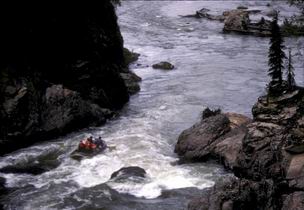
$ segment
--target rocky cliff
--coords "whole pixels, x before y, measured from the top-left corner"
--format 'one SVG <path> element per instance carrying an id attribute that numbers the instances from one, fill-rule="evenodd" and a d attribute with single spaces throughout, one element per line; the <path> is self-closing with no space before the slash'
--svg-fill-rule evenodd
<path id="1" fill-rule="evenodd" d="M 176 147 L 176 152 L 185 158 L 192 160 L 204 160 L 215 159 L 222 163 L 234 173 L 235 177 L 228 180 L 221 181 L 209 190 L 209 195 L 204 197 L 199 197 L 190 202 L 189 209 L 193 210 L 212 209 L 220 210 L 241 209 L 304 209 L 304 119 L 304 112 L 303 108 L 304 94 L 304 90 L 300 88 L 292 92 L 288 92 L 276 97 L 265 96 L 260 98 L 253 108 L 253 121 L 246 120 L 246 117 L 239 116 L 237 121 L 232 119 L 230 114 L 215 113 L 181 134 Z M 232 128 L 232 124 L 237 125 Z"/>
<path id="2" fill-rule="evenodd" d="M 47 139 L 64 134 L 70 131 L 88 126 L 104 123 L 109 118 L 129 100 L 129 94 L 138 91 L 139 87 L 136 82 L 141 79 L 128 70 L 123 48 L 123 41 L 118 25 L 114 7 L 110 0 L 105 0 L 98 3 L 74 3 L 68 7 L 54 3 L 47 5 L 9 5 L 3 8 L 9 16 L 1 17 L 0 23 L 1 31 L 0 44 L 1 48 L 0 77 L 0 154 L 25 146 L 38 141 Z"/>

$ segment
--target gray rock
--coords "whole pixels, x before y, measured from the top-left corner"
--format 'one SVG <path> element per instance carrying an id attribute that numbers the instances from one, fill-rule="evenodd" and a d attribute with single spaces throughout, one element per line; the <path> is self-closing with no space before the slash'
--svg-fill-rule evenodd
<path id="1" fill-rule="evenodd" d="M 112 180 L 119 181 L 124 181 L 132 179 L 141 180 L 146 177 L 146 171 L 143 169 L 139 167 L 135 166 L 129 166 L 131 167 L 127 167 L 121 168 L 121 169 L 117 171 L 112 174 L 110 179 Z"/>
<path id="2" fill-rule="evenodd" d="M 178 155 L 182 156 L 187 159 L 201 159 L 206 158 L 206 156 L 210 155 L 210 150 L 220 137 L 230 131 L 229 122 L 230 124 L 229 118 L 223 114 L 219 114 L 214 116 L 207 118 L 196 124 L 192 127 L 182 132 L 178 139 L 178 141 L 175 147 L 175 151 Z"/>
<path id="3" fill-rule="evenodd" d="M 230 10 L 232 11 L 228 11 L 224 12 L 224 16 L 226 16 L 226 18 L 224 24 L 224 31 L 245 31 L 249 28 L 246 27 L 250 24 L 249 14 L 247 11 L 239 10 Z"/>
<path id="4" fill-rule="evenodd" d="M 170 63 L 165 61 L 161 61 L 163 62 L 160 62 L 151 66 L 155 69 L 172 70 L 175 68 L 174 65 L 173 65 Z"/>
<path id="5" fill-rule="evenodd" d="M 134 94 L 138 92 L 139 90 L 140 92 L 140 87 L 138 83 L 141 81 L 141 78 L 132 72 L 128 72 L 130 73 L 120 73 L 121 76 L 125 82 L 127 88 L 129 93 L 132 94 Z"/>
<path id="6" fill-rule="evenodd" d="M 236 127 L 228 132 L 217 140 L 211 142 L 205 149 L 212 147 L 212 142 L 216 142 L 210 153 L 214 155 L 218 155 L 224 159 L 222 163 L 230 168 L 239 179 L 235 178 L 221 182 L 217 182 L 215 186 L 211 189 L 208 196 L 197 198 L 190 202 L 188 207 L 192 210 L 209 209 L 215 209 L 219 210 L 226 209 L 303 209 L 304 197 L 303 191 L 304 189 L 304 159 L 303 140 L 304 136 L 303 119 L 304 114 L 301 110 L 304 92 L 301 88 L 297 91 L 292 93 L 283 93 L 282 95 L 274 97 L 261 97 L 253 109 L 254 118 L 252 122 L 245 124 L 244 133 L 238 132 L 243 127 Z"/>
<path id="7" fill-rule="evenodd" d="M 42 115 L 44 123 L 41 125 L 41 129 L 46 132 L 57 132 L 59 133 L 66 129 L 80 127 L 82 121 L 88 120 L 88 122 L 101 123 L 105 122 L 106 118 L 111 115 L 111 111 L 101 108 L 97 105 L 84 100 L 80 96 L 80 94 L 76 92 L 63 87 L 62 85 L 54 85 L 46 89 L 45 98 L 45 108 Z"/>
<path id="8" fill-rule="evenodd" d="M 211 158 L 215 158 L 223 162 L 226 167 L 231 169 L 236 166 L 237 157 L 239 152 L 242 147 L 242 142 L 243 138 L 247 135 L 247 130 L 244 126 L 250 122 L 250 119 L 242 115 L 231 113 L 222 114 L 218 113 L 217 114 L 213 113 L 213 114 L 196 124 L 192 127 L 186 130 L 180 135 L 177 143 L 175 147 L 175 152 L 181 156 L 185 159 L 190 160 L 207 160 Z"/>
<path id="9" fill-rule="evenodd" d="M 138 60 L 138 59 L 140 55 L 139 53 L 136 53 L 132 51 L 132 53 L 129 49 L 125 48 L 124 48 L 123 52 L 124 54 L 125 64 L 128 65 Z"/>
<path id="10" fill-rule="evenodd" d="M 237 7 L 237 9 L 242 10 L 247 10 L 248 8 L 248 7 L 240 5 L 240 6 Z"/>

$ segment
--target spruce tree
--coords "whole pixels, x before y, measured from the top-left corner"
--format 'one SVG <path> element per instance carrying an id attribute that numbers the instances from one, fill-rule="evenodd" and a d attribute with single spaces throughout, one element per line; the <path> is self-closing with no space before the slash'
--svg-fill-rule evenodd
<path id="1" fill-rule="evenodd" d="M 269 85 L 269 91 L 272 93 L 277 93 L 281 92 L 282 88 L 282 72 L 284 68 L 284 60 L 286 56 L 283 50 L 284 48 L 284 41 L 278 23 L 278 13 L 274 18 L 271 24 L 271 35 L 269 53 L 268 57 L 269 59 L 268 63 L 269 67 L 269 73 L 268 73 L 271 78 L 271 81 Z"/>
<path id="2" fill-rule="evenodd" d="M 296 85 L 295 79 L 294 68 L 292 64 L 292 61 L 291 50 L 289 50 L 288 62 L 287 77 L 288 90 L 290 91 L 294 90 L 294 89 Z"/>

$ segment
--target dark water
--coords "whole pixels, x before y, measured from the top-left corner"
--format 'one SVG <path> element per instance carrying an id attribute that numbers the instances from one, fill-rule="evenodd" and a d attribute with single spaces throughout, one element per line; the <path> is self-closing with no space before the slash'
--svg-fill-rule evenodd
<path id="1" fill-rule="evenodd" d="M 202 189 L 213 185 L 214 180 L 228 175 L 216 164 L 192 164 L 176 165 L 177 157 L 173 152 L 175 142 L 180 132 L 197 121 L 204 106 L 219 107 L 226 111 L 237 112 L 250 116 L 252 105 L 263 92 L 268 81 L 267 72 L 267 64 L 268 38 L 263 38 L 222 33 L 222 23 L 200 19 L 182 18 L 178 15 L 190 14 L 203 7 L 209 8 L 215 13 L 220 13 L 224 10 L 234 8 L 242 4 L 254 9 L 267 10 L 266 2 L 206 1 L 124 1 L 118 9 L 119 20 L 126 47 L 141 54 L 140 60 L 131 67 L 142 78 L 141 91 L 131 99 L 122 112 L 121 116 L 102 127 L 89 129 L 49 142 L 36 145 L 10 154 L 0 159 L 0 166 L 37 163 L 47 165 L 50 158 L 61 163 L 58 167 L 40 175 L 16 174 L 4 174 L 8 181 L 8 187 L 19 188 L 8 196 L 4 203 L 7 209 L 173 209 L 185 209 L 190 198 L 197 194 L 203 193 Z M 69 155 L 81 138 L 93 134 L 104 136 L 106 143 L 116 145 L 116 149 L 80 162 L 71 159 Z M 113 172 L 125 166 L 140 166 L 147 171 L 148 177 L 144 182 L 138 183 L 130 181 L 122 183 L 108 181 Z M 293 49 L 297 80 L 301 84 L 303 80 L 303 38 L 288 38 L 285 43 Z M 168 72 L 152 69 L 150 65 L 163 60 L 170 61 L 176 66 L 175 70 Z M 292 9 L 280 2 L 276 6 L 282 10 L 281 15 L 291 15 Z"/>

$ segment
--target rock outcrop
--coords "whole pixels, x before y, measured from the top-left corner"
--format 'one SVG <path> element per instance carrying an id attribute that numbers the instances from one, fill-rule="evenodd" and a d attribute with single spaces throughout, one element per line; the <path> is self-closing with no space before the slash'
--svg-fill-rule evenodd
<path id="1" fill-rule="evenodd" d="M 224 11 L 221 15 L 217 15 L 211 14 L 209 9 L 204 8 L 198 11 L 197 11 L 195 15 L 188 15 L 183 17 L 188 17 L 205 18 L 210 20 L 214 20 L 224 22 L 223 32 L 234 32 L 242 34 L 246 34 L 260 36 L 269 36 L 271 35 L 270 30 L 271 24 L 270 26 L 270 21 L 265 19 L 265 17 L 262 17 L 260 21 L 256 22 L 252 21 L 250 18 L 250 14 L 254 14 L 262 12 L 259 10 L 250 10 L 247 8 L 243 7 L 239 7 L 239 8 L 231 10 Z"/>
<path id="2" fill-rule="evenodd" d="M 231 169 L 235 166 L 238 153 L 241 148 L 243 138 L 245 137 L 247 129 L 246 129 L 245 125 L 249 123 L 250 119 L 245 116 L 233 113 L 227 113 L 223 114 L 216 111 L 214 115 L 210 114 L 206 115 L 206 111 L 205 109 L 203 119 L 192 127 L 182 132 L 175 147 L 175 152 L 183 158 L 182 159 L 199 161 L 211 159 L 215 159 L 221 162 L 223 162 L 226 167 Z"/>
<path id="3" fill-rule="evenodd" d="M 189 205 L 189 209 L 265 209 L 302 209 L 304 202 L 304 183 L 303 179 L 304 175 L 304 126 L 303 122 L 304 116 L 303 104 L 304 98 L 304 91 L 300 88 L 292 92 L 288 92 L 276 97 L 265 96 L 260 98 L 253 108 L 253 121 L 245 125 L 244 134 L 241 138 L 240 148 L 233 149 L 227 154 L 237 158 L 232 158 L 233 167 L 231 168 L 236 177 L 216 184 L 214 188 L 210 189 L 209 196 L 193 200 Z M 211 143 L 216 142 L 216 147 L 223 142 L 213 140 L 213 136 L 202 135 L 202 133 L 197 132 L 196 135 L 206 138 L 207 137 Z M 219 125 L 223 127 L 216 130 L 227 130 L 227 125 L 222 123 L 222 117 L 217 117 L 218 122 L 208 126 Z M 225 145 L 232 148 L 238 138 L 234 137 Z M 200 153 L 204 155 L 210 151 L 209 145 L 200 150 Z M 213 149 L 214 154 L 220 156 L 219 150 Z M 207 140 L 202 141 L 201 138 L 199 142 L 203 145 Z M 200 144 L 196 147 L 203 148 Z M 238 153 L 233 155 L 233 152 Z"/>
<path id="4" fill-rule="evenodd" d="M 129 95 L 139 90 L 138 82 L 141 79 L 128 70 L 128 64 L 139 57 L 133 53 L 124 51 L 122 37 L 118 25 L 114 7 L 110 0 L 105 0 L 100 4 L 90 3 L 80 4 L 74 3 L 72 8 L 66 8 L 61 5 L 54 4 L 48 8 L 36 6 L 26 5 L 20 11 L 13 5 L 4 8 L 8 13 L 17 14 L 8 18 L 1 18 L 0 25 L 2 30 L 0 42 L 1 46 L 0 77 L 0 154 L 22 147 L 43 139 L 45 140 L 71 131 L 91 125 L 98 125 L 105 122 L 109 118 L 129 100 Z"/>

